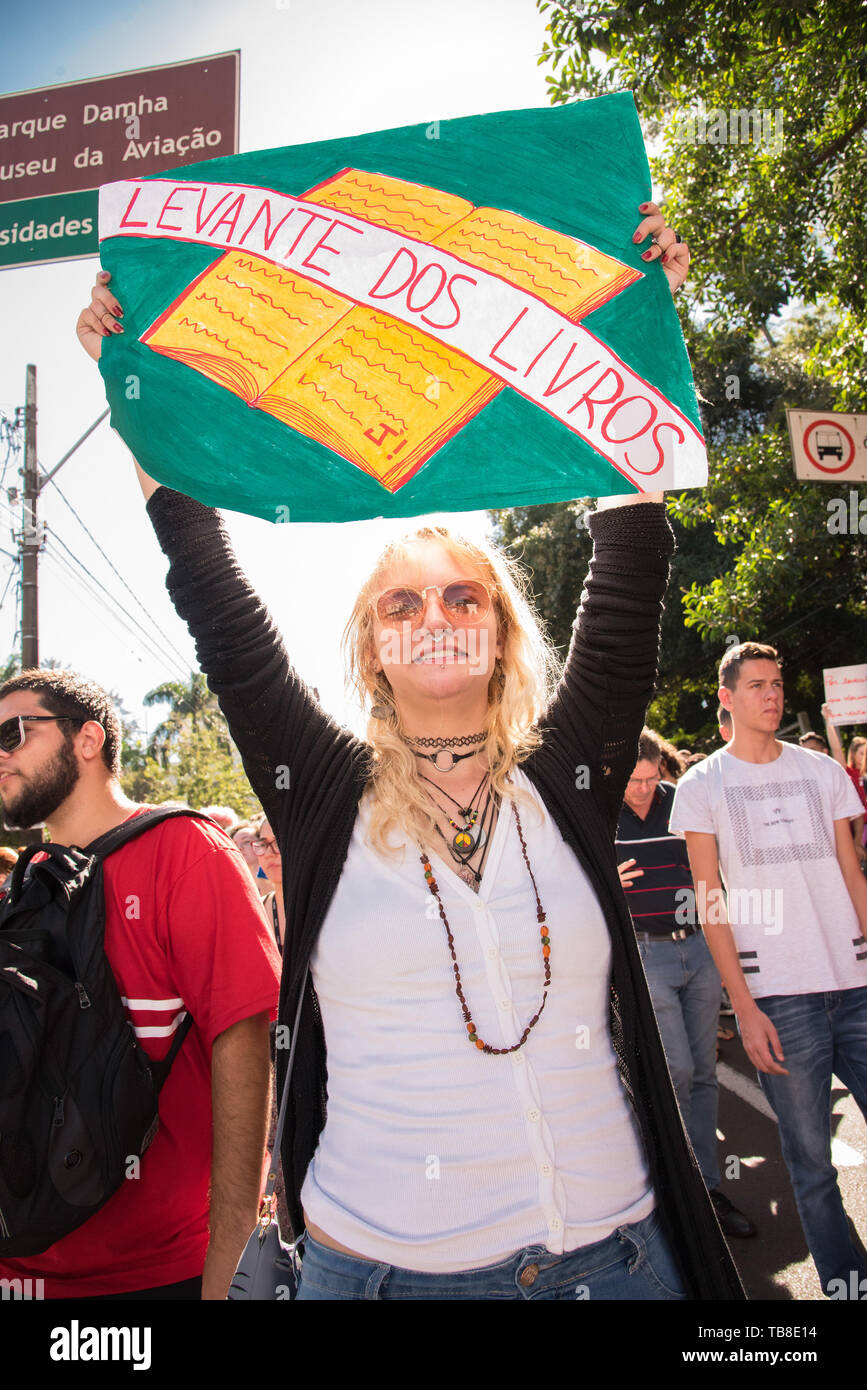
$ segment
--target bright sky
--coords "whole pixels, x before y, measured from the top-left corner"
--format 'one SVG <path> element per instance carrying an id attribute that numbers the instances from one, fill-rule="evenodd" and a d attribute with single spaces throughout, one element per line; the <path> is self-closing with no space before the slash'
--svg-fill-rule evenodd
<path id="1" fill-rule="evenodd" d="M 0 53 L 0 92 L 20 91 L 241 49 L 240 151 L 251 151 L 484 112 L 546 105 L 545 70 L 536 66 L 545 24 L 531 0 L 174 0 L 90 0 L 83 6 L 59 0 L 30 0 L 6 7 Z M 119 694 L 128 710 L 151 729 L 165 711 L 142 709 L 143 694 L 166 679 L 181 678 L 194 663 L 193 643 L 169 602 L 164 586 L 165 564 L 144 511 L 127 450 L 105 422 L 57 475 L 57 483 L 164 635 L 152 635 L 157 648 L 180 650 L 162 657 L 127 629 L 98 595 L 105 588 L 153 633 L 135 599 L 110 570 L 50 484 L 41 497 L 40 515 L 93 574 L 93 593 L 86 593 L 65 562 L 63 548 L 51 537 L 40 559 L 40 657 L 68 664 Z M 231 513 L 228 522 L 243 566 L 275 614 L 295 665 L 339 719 L 350 722 L 338 649 L 340 633 L 361 580 L 384 541 L 409 521 L 279 526 Z M 0 407 L 8 413 L 24 401 L 25 364 L 36 363 L 38 374 L 38 453 L 42 467 L 49 471 L 106 407 L 101 378 L 74 338 L 74 326 L 97 269 L 96 259 L 0 271 Z M 15 643 L 14 577 L 0 611 L 0 659 Z M 13 551 L 6 491 L 0 492 L 0 550 Z M 479 512 L 459 519 L 470 534 L 485 534 L 488 518 Z M 13 563 L 0 553 L 0 594 Z"/>

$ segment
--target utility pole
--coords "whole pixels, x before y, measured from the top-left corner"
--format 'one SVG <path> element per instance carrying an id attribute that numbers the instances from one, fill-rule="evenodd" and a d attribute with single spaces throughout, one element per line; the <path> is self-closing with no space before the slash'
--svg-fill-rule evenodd
<path id="1" fill-rule="evenodd" d="M 37 520 L 37 506 L 39 487 L 36 441 L 37 410 L 36 401 L 36 366 L 30 363 L 26 369 L 24 485 L 23 493 L 22 528 L 20 540 L 22 603 L 21 643 L 23 668 L 37 667 L 39 663 L 38 644 L 38 555 L 41 543 Z"/>
<path id="2" fill-rule="evenodd" d="M 38 556 L 44 542 L 43 529 L 38 522 L 37 507 L 40 492 L 110 412 L 107 408 L 48 473 L 40 473 L 37 455 L 36 365 L 29 364 L 26 369 L 26 391 L 23 415 L 25 432 L 24 483 L 22 498 L 22 529 L 18 538 L 21 570 L 21 646 L 22 668 L 28 669 L 39 666 L 38 593 Z"/>

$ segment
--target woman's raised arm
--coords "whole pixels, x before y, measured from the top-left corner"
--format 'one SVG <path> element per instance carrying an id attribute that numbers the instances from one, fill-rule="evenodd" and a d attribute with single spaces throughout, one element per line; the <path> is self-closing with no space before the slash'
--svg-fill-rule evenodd
<path id="1" fill-rule="evenodd" d="M 274 828 L 280 824 L 288 791 L 296 807 L 314 793 L 320 781 L 322 759 L 353 760 L 365 746 L 331 720 L 289 662 L 280 634 L 264 604 L 249 584 L 237 560 L 219 512 L 158 483 L 136 464 L 150 519 L 169 564 L 166 584 L 175 608 L 195 639 L 198 662 L 224 713 L 253 788 Z M 103 339 L 118 330 L 122 310 L 108 286 L 109 276 L 102 271 L 92 292 L 91 305 L 80 314 L 76 332 L 89 355 L 98 360 Z"/>

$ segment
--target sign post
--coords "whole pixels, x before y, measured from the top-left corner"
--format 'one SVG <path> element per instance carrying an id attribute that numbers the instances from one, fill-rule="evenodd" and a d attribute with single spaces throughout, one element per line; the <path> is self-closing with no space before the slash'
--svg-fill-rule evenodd
<path id="1" fill-rule="evenodd" d="M 0 269 L 98 255 L 97 214 L 99 185 L 118 179 L 150 175 L 209 158 L 238 153 L 239 52 L 234 51 L 188 62 L 146 69 L 0 97 Z"/>

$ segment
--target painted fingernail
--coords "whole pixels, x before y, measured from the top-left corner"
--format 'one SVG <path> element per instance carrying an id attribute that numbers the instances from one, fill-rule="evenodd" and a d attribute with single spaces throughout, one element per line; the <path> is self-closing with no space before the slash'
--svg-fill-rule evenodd
<path id="1" fill-rule="evenodd" d="M 642 253 L 642 259 L 648 260 L 651 259 L 653 254 L 651 250 L 649 250 Z"/>
<path id="2" fill-rule="evenodd" d="M 100 271 L 98 275 L 98 279 L 105 281 L 109 279 L 109 273 L 104 271 Z"/>
<path id="3" fill-rule="evenodd" d="M 639 210 L 643 212 L 648 210 L 650 204 L 646 203 L 642 203 L 644 204 L 639 205 Z"/>
<path id="4" fill-rule="evenodd" d="M 666 253 L 661 256 L 661 263 L 665 264 L 668 261 L 669 257 L 668 258 L 668 253 Z"/>
<path id="5" fill-rule="evenodd" d="M 123 315 L 123 311 L 120 305 L 115 304 L 112 309 L 112 313 L 117 316 L 122 317 Z"/>
<path id="6" fill-rule="evenodd" d="M 123 327 L 119 324 L 113 324 L 113 331 L 117 333 L 123 333 L 124 331 Z"/>
<path id="7" fill-rule="evenodd" d="M 643 235 L 640 231 L 636 231 L 632 237 L 633 242 L 638 243 L 643 239 Z"/>

